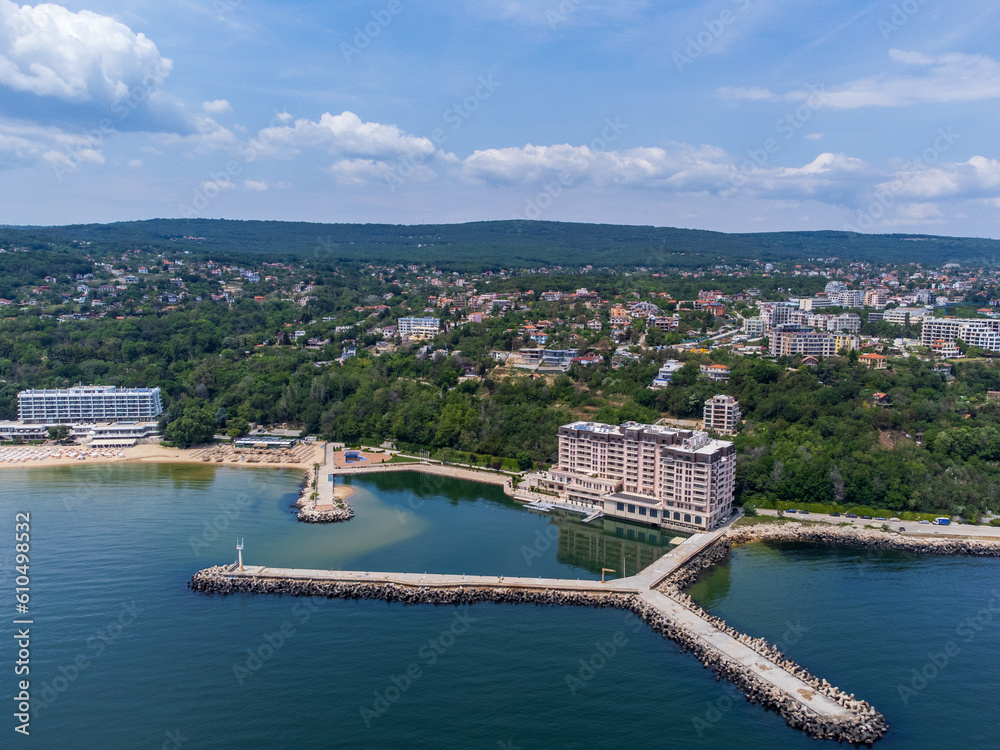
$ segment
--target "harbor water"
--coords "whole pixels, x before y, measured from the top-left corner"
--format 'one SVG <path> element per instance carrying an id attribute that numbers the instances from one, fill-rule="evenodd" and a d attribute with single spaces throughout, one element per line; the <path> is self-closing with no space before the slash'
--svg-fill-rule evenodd
<path id="1" fill-rule="evenodd" d="M 0 480 L 0 564 L 9 604 L 0 624 L 1 697 L 13 704 L 14 516 L 31 512 L 31 744 L 63 748 L 545 748 L 562 747 L 795 748 L 816 745 L 743 697 L 630 615 L 617 611 L 486 604 L 456 608 L 302 598 L 197 595 L 185 588 L 192 572 L 235 559 L 236 537 L 245 539 L 244 562 L 271 566 L 600 579 L 602 567 L 631 575 L 665 553 L 676 535 L 605 519 L 583 524 L 581 516 L 528 513 L 493 486 L 409 473 L 353 479 L 355 518 L 347 524 L 320 526 L 297 523 L 289 507 L 297 495 L 300 472 L 187 465 L 114 465 L 2 471 Z M 703 605 L 750 634 L 765 636 L 814 673 L 875 704 L 892 725 L 880 748 L 994 747 L 993 703 L 1000 694 L 998 560 L 932 557 L 818 546 L 753 544 L 739 550 L 695 585 L 691 593 Z M 15 746 L 11 720 L 1 747 Z"/>

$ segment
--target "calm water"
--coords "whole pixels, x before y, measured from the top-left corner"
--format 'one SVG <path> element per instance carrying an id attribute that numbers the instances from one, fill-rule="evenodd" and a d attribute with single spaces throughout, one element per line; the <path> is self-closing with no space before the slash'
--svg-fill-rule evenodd
<path id="1" fill-rule="evenodd" d="M 36 708 L 30 740 L 15 736 L 9 719 L 0 747 L 87 748 L 301 748 L 805 747 L 817 744 L 786 728 L 782 719 L 746 704 L 696 662 L 622 612 L 483 605 L 463 608 L 246 596 L 205 597 L 184 588 L 190 574 L 203 567 L 235 559 L 234 537 L 246 538 L 245 561 L 285 566 L 597 578 L 603 566 L 632 573 L 666 551 L 673 536 L 610 521 L 586 525 L 576 517 L 551 517 L 526 513 L 492 487 L 417 475 L 388 475 L 355 482 L 357 517 L 348 524 L 327 527 L 298 524 L 289 511 L 300 473 L 183 465 L 11 471 L 0 473 L 0 541 L 3 588 L 11 592 L 14 512 L 32 512 L 32 692 Z M 990 617 L 971 630 L 962 621 L 989 604 L 1000 572 L 998 561 L 850 553 L 827 548 L 755 545 L 739 551 L 692 592 L 707 606 L 752 633 L 767 636 L 815 672 L 875 703 L 893 723 L 884 748 L 996 747 L 992 710 L 1000 690 L 1000 629 Z M 11 593 L 0 607 L 0 697 L 13 704 Z M 950 661 L 904 703 L 897 688 L 954 640 Z"/>

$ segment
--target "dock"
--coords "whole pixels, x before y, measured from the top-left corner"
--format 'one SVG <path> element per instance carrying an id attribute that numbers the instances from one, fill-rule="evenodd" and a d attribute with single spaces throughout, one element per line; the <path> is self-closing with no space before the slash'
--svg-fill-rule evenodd
<path id="1" fill-rule="evenodd" d="M 653 629 L 697 656 L 704 665 L 735 684 L 749 699 L 779 713 L 791 726 L 817 738 L 868 744 L 880 738 L 888 728 L 883 716 L 864 701 L 857 700 L 791 662 L 765 641 L 744 635 L 699 608 L 667 580 L 674 576 L 684 576 L 686 567 L 703 565 L 720 551 L 714 547 L 729 529 L 727 525 L 710 533 L 697 534 L 683 541 L 637 575 L 609 581 L 448 574 L 272 568 L 260 565 L 239 567 L 238 563 L 203 570 L 193 576 L 189 587 L 205 593 L 244 593 L 376 599 L 414 604 L 466 604 L 485 602 L 611 607 L 633 611 Z"/>

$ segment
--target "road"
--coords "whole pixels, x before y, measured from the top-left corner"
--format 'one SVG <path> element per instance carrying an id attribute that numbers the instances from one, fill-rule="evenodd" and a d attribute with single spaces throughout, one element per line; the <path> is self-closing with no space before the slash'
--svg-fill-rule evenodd
<path id="1" fill-rule="evenodd" d="M 843 516 L 835 517 L 827 514 L 811 512 L 804 516 L 786 513 L 785 518 L 838 524 L 849 523 L 859 527 L 874 526 L 880 529 L 883 523 L 888 523 L 891 530 L 897 531 L 901 527 L 905 527 L 905 535 L 925 537 L 980 538 L 1000 541 L 1000 527 L 982 526 L 952 523 L 948 526 L 938 526 L 911 521 L 885 522 L 863 519 L 850 519 Z M 759 515 L 776 516 L 778 512 L 774 510 L 757 508 Z"/>

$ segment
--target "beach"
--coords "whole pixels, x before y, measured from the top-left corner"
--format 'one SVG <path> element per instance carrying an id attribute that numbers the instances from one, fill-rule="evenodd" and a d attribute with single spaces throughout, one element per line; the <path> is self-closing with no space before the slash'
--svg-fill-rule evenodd
<path id="1" fill-rule="evenodd" d="M 259 466 L 304 469 L 324 461 L 324 446 L 320 443 L 298 445 L 291 449 L 236 449 L 231 446 L 215 445 L 196 446 L 188 449 L 167 448 L 157 444 L 148 444 L 125 448 L 89 448 L 85 446 L 5 446 L 0 449 L 0 468 L 32 468 L 90 464 L 121 463 L 193 463 L 232 466 Z"/>

